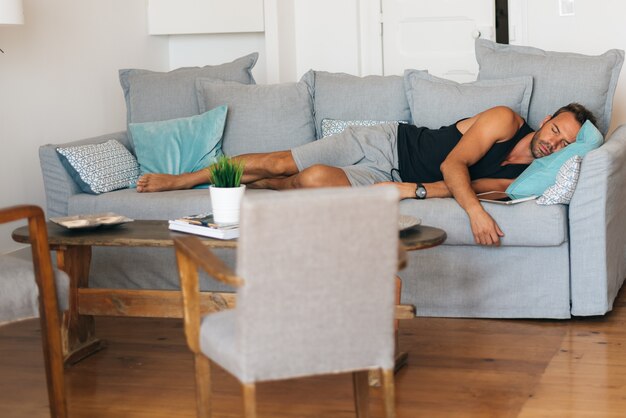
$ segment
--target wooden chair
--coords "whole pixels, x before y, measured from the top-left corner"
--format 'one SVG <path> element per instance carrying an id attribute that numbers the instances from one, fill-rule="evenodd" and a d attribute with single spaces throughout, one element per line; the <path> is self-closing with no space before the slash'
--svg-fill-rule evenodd
<path id="1" fill-rule="evenodd" d="M 236 273 L 232 271 L 194 236 L 174 238 L 184 303 L 184 318 L 187 343 L 194 354 L 198 416 L 211 417 L 210 361 L 214 361 L 242 382 L 245 418 L 256 418 L 255 383 L 322 374 L 352 372 L 356 414 L 362 418 L 368 416 L 368 371 L 381 371 L 385 417 L 395 417 L 394 388 L 394 339 L 395 275 L 398 265 L 398 193 L 393 187 L 350 189 L 344 188 L 303 190 L 244 196 L 241 215 L 241 236 L 238 243 Z M 212 313 L 201 319 L 197 268 L 202 268 L 212 277 L 237 288 L 237 300 L 235 309 Z"/>
<path id="2" fill-rule="evenodd" d="M 63 359 L 60 326 L 60 314 L 58 306 L 57 291 L 55 284 L 55 275 L 52 265 L 47 235 L 47 231 L 44 213 L 40 207 L 31 205 L 21 205 L 0 209 L 0 224 L 27 218 L 31 242 L 33 266 L 36 281 L 39 292 L 39 309 L 43 349 L 49 400 L 50 412 L 53 418 L 67 417 L 67 411 L 64 386 Z"/>

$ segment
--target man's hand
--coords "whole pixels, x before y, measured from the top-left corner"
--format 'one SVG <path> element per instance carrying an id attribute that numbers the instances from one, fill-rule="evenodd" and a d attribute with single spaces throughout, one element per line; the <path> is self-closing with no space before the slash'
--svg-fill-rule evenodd
<path id="1" fill-rule="evenodd" d="M 471 227 L 476 244 L 491 246 L 500 246 L 500 237 L 504 237 L 504 234 L 495 221 L 482 207 L 471 210 L 468 212 Z"/>

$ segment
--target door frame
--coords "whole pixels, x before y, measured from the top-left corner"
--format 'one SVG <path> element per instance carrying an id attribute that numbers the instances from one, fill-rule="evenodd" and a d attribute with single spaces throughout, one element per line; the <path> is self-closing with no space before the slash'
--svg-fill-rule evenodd
<path id="1" fill-rule="evenodd" d="M 509 44 L 518 45 L 527 45 L 528 33 L 527 19 L 528 13 L 528 0 L 508 0 L 509 39 Z"/>
<path id="2" fill-rule="evenodd" d="M 356 0 L 359 13 L 359 25 L 360 29 L 359 38 L 360 52 L 359 50 L 360 61 L 359 65 L 360 69 L 360 76 L 371 75 L 383 75 L 383 54 L 382 29 L 382 0 Z"/>

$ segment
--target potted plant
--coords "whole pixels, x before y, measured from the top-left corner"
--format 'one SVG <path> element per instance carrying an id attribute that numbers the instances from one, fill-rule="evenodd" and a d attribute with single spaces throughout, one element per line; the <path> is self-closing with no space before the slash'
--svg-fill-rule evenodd
<path id="1" fill-rule="evenodd" d="M 243 162 L 237 162 L 226 156 L 222 156 L 214 164 L 209 167 L 212 183 L 209 189 L 214 219 L 217 224 L 231 224 L 239 222 L 240 205 L 246 186 L 241 184 L 241 179 L 244 167 Z"/>

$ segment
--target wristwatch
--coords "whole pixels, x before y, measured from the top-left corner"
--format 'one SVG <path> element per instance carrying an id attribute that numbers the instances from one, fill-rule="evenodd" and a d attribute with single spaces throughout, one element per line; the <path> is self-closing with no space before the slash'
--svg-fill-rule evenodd
<path id="1" fill-rule="evenodd" d="M 425 199 L 427 196 L 427 191 L 423 184 L 421 183 L 416 183 L 415 198 L 418 199 Z"/>

